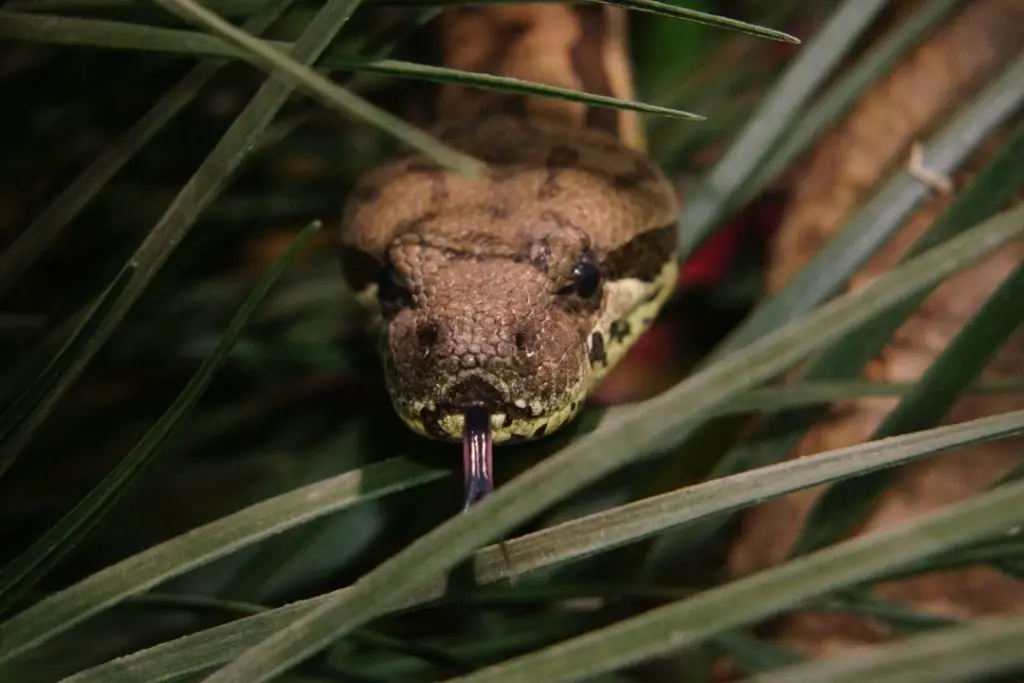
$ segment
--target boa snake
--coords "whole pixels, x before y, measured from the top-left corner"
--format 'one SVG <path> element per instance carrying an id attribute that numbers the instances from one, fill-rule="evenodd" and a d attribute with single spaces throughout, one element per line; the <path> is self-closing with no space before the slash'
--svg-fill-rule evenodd
<path id="1" fill-rule="evenodd" d="M 549 436 L 575 416 L 589 393 L 653 320 L 676 283 L 676 223 L 678 207 L 674 189 L 646 152 L 637 114 L 560 100 L 491 93 L 461 86 L 445 86 L 437 99 L 435 134 L 450 145 L 487 162 L 493 173 L 476 180 L 447 171 L 420 156 L 405 157 L 370 170 L 359 180 L 348 198 L 340 232 L 341 267 L 347 282 L 372 317 L 391 399 L 398 416 L 415 431 L 430 438 L 464 442 L 468 505 L 491 490 L 490 445 Z M 439 19 L 444 65 L 512 77 L 631 100 L 624 10 L 602 5 L 552 5 L 528 4 L 445 10 Z"/>

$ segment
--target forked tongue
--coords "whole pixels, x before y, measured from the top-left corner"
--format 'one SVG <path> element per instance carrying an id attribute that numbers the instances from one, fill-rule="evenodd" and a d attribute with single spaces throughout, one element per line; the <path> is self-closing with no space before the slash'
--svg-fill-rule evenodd
<path id="1" fill-rule="evenodd" d="M 473 407 L 466 410 L 464 415 L 463 446 L 465 485 L 465 498 L 464 511 L 493 490 L 492 460 L 493 444 L 488 411 L 481 407 Z"/>

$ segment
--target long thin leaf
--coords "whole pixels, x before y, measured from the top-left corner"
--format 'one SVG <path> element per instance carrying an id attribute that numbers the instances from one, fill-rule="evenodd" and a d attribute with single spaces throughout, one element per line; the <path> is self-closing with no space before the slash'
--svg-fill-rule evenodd
<path id="1" fill-rule="evenodd" d="M 896 643 L 858 651 L 856 656 L 841 656 L 795 666 L 751 679 L 751 683 L 859 683 L 957 683 L 970 680 L 975 681 L 1020 670 L 1024 665 L 1024 617 L 981 620 L 968 625 L 952 627 Z"/>
<path id="2" fill-rule="evenodd" d="M 681 250 L 684 256 L 693 252 L 714 229 L 732 205 L 735 196 L 756 173 L 773 148 L 782 132 L 793 125 L 800 110 L 820 85 L 828 79 L 842 59 L 887 4 L 887 0 L 847 0 L 836 9 L 810 42 L 796 58 L 781 80 L 764 99 L 736 140 L 702 182 L 698 191 L 686 202 L 679 223 Z"/>
<path id="3" fill-rule="evenodd" d="M 62 191 L 47 207 L 0 255 L 0 293 L 4 292 L 34 263 L 36 258 L 48 247 L 117 173 L 183 109 L 195 99 L 201 89 L 213 78 L 226 62 L 217 61 L 200 64 L 164 94 L 152 109 L 145 114 L 121 137 L 110 145 L 105 152 Z M 284 0 L 270 5 L 243 25 L 246 30 L 253 33 L 263 33 L 284 11 L 292 0 Z M 0 13 L 0 34 L 11 17 Z"/>
<path id="4" fill-rule="evenodd" d="M 0 12 L 0 37 L 57 44 L 76 45 L 200 56 L 240 58 L 246 55 L 244 50 L 216 36 L 193 31 L 144 26 L 123 22 L 62 17 L 50 17 Z M 349 70 L 359 73 L 376 73 L 435 82 L 459 84 L 494 90 L 552 97 L 587 104 L 693 120 L 704 120 L 703 116 L 679 110 L 512 78 L 395 60 L 334 52 L 325 55 L 320 62 L 321 68 L 328 70 Z M 284 41 L 264 41 L 283 53 L 290 52 L 294 44 Z"/>
<path id="5" fill-rule="evenodd" d="M 392 459 L 319 482 L 255 504 L 238 512 L 193 530 L 112 565 L 64 590 L 51 595 L 20 613 L 0 624 L 0 663 L 8 661 L 19 653 L 63 632 L 107 607 L 165 581 L 285 530 L 349 507 L 446 476 L 447 470 L 427 468 L 403 459 Z"/>
<path id="6" fill-rule="evenodd" d="M 1024 521 L 1024 482 L 994 490 L 898 527 L 848 541 L 730 583 L 528 655 L 492 666 L 467 676 L 449 679 L 449 683 L 529 683 L 540 680 L 552 683 L 569 683 L 635 663 L 684 646 L 694 644 L 720 631 L 748 624 L 839 588 L 868 581 L 892 569 L 987 536 Z"/>
<path id="7" fill-rule="evenodd" d="M 208 678 L 206 683 L 225 683 L 238 680 L 260 683 L 301 661 L 378 614 L 384 600 L 401 601 L 423 581 L 422 577 L 442 573 L 465 559 L 476 548 L 549 507 L 553 503 L 633 461 L 704 416 L 715 405 L 782 372 L 814 350 L 830 342 L 911 294 L 1024 233 L 1024 206 L 988 222 L 840 298 L 687 378 L 673 389 L 641 405 L 617 413 L 598 428 L 509 482 L 468 511 L 426 534 L 360 580 L 351 592 L 323 604 L 290 626 L 275 634 Z M 587 468 L 578 467 L 585 457 Z"/>
<path id="8" fill-rule="evenodd" d="M 875 442 L 862 444 L 708 482 L 612 510 L 588 516 L 478 550 L 473 563 L 477 586 L 517 577 L 535 570 L 575 560 L 629 543 L 682 524 L 754 504 L 758 501 L 881 467 L 889 467 L 963 445 L 1012 436 L 1024 431 L 1024 410 Z M 102 683 L 119 674 L 130 680 L 141 679 L 155 683 L 222 664 L 319 605 L 350 590 L 345 589 L 164 643 L 79 673 L 67 683 Z M 98 592 L 74 586 L 50 598 L 91 614 L 104 606 L 93 600 L 87 603 L 84 598 Z M 445 594 L 445 581 L 440 577 L 422 583 L 404 604 L 409 605 L 438 599 Z M 116 573 L 122 577 L 121 595 L 134 594 L 151 580 L 123 562 Z M 217 546 L 217 538 L 229 537 L 210 525 L 189 534 L 196 547 Z M 192 557 L 176 539 L 163 545 L 168 562 L 192 562 Z M 241 522 L 243 516 L 266 520 L 266 512 L 243 513 L 233 516 Z M 277 506 L 283 496 L 259 505 Z M 62 615 L 76 622 L 81 618 L 77 613 Z M 11 638 L 4 626 L 0 626 L 0 637 Z M 141 566 L 163 564 L 154 558 Z M 53 632 L 38 637 L 52 637 Z"/>
<path id="9" fill-rule="evenodd" d="M 1024 185 L 1024 167 L 1017 161 L 1024 152 L 1024 127 L 1019 127 L 1003 149 L 953 201 L 923 237 L 911 247 L 900 262 L 905 262 L 958 234 L 963 227 L 990 215 Z M 894 333 L 931 292 L 931 287 L 902 302 L 889 311 L 824 351 L 802 373 L 803 381 L 817 381 L 856 376 L 867 362 L 878 354 Z M 731 452 L 716 466 L 711 476 L 719 476 L 781 459 L 797 445 L 805 433 L 805 428 L 788 428 L 784 434 L 765 445 L 758 445 L 755 440 Z M 770 325 L 777 315 L 784 317 L 788 312 L 781 306 L 776 314 L 765 314 L 762 326 L 752 326 L 734 337 L 733 345 L 743 344 L 745 340 L 752 339 L 760 327 Z M 724 519 L 702 529 L 702 536 L 712 532 L 717 525 L 728 521 Z M 779 427 L 770 420 L 759 429 L 766 433 Z M 850 227 L 867 226 L 858 220 Z"/>
<path id="10" fill-rule="evenodd" d="M 1024 263 L 1007 277 L 979 310 L 962 328 L 939 357 L 926 370 L 912 393 L 904 397 L 873 431 L 870 438 L 875 439 L 926 428 L 938 423 L 955 404 L 967 385 L 979 377 L 992 359 L 1024 321 L 1021 303 L 1024 299 Z M 807 517 L 800 535 L 790 550 L 791 555 L 802 554 L 829 544 L 855 531 L 874 508 L 895 476 L 893 471 L 855 479 L 832 487 L 816 502 Z"/>
<path id="11" fill-rule="evenodd" d="M 87 339 L 98 329 L 98 323 L 87 316 L 78 324 L 82 334 L 72 336 L 67 340 L 30 385 L 0 416 L 0 475 L 6 472 L 14 462 L 18 454 L 18 440 L 24 434 L 26 422 L 59 386 L 61 378 L 73 364 L 83 348 Z M 99 316 L 106 315 L 128 288 L 135 273 L 135 267 L 129 263 L 107 287 L 90 307 Z"/>
<path id="12" fill-rule="evenodd" d="M 216 346 L 203 362 L 193 377 L 168 409 L 112 471 L 59 521 L 25 551 L 0 571 L 0 614 L 4 614 L 62 558 L 84 539 L 88 534 L 124 496 L 161 451 L 164 444 L 201 397 L 233 347 L 246 325 L 290 264 L 296 253 L 304 247 L 321 225 L 317 221 L 304 229 L 259 282 L 232 319 Z"/>
<path id="13" fill-rule="evenodd" d="M 1024 427 L 1024 410 L 955 425 L 856 445 L 727 477 L 644 499 L 538 531 L 506 543 L 504 552 L 477 556 L 478 575 L 491 576 L 505 571 L 506 562 L 518 574 L 604 552 L 696 520 L 745 507 L 756 501 L 783 495 L 790 487 L 805 488 L 834 480 L 845 480 L 859 471 L 866 473 L 890 468 L 971 443 L 1015 435 Z"/>
<path id="14" fill-rule="evenodd" d="M 808 310 L 835 294 L 842 286 L 904 223 L 933 191 L 907 168 L 894 176 L 823 249 L 818 252 L 786 285 L 767 302 L 758 307 L 726 341 L 723 348 L 738 348 L 778 324 L 778 320 L 787 320 Z M 923 164 L 939 173 L 950 175 L 977 149 L 979 144 L 1019 111 L 1024 101 L 1024 55 L 992 82 L 968 106 L 927 143 Z M 957 229 L 992 214 L 982 213 L 940 231 L 937 235 L 955 234 Z M 1018 162 L 1009 182 L 1002 181 L 993 185 L 997 188 L 1012 187 L 1021 170 Z M 979 186 L 977 192 L 990 194 L 984 186 Z M 930 231 L 926 244 L 935 244 Z"/>
<path id="15" fill-rule="evenodd" d="M 656 0 L 583 0 L 583 2 L 589 2 L 651 13 L 662 16 L 684 20 L 713 27 L 726 29 L 762 38 L 793 44 L 800 44 L 800 40 L 787 33 L 705 12 L 680 7 L 669 3 Z"/>
<path id="16" fill-rule="evenodd" d="M 956 198 L 936 221 L 926 235 L 911 247 L 900 262 L 905 262 L 958 234 L 964 227 L 984 218 L 1003 205 L 1024 182 L 1024 167 L 1017 161 L 1024 152 L 1024 128 L 1019 127 L 998 154 Z M 822 352 L 802 373 L 802 382 L 828 381 L 857 375 L 863 366 L 882 349 L 895 331 L 933 290 L 929 287 L 914 295 Z M 744 444 L 732 450 L 716 464 L 708 476 L 713 478 L 779 461 L 799 443 L 806 431 L 806 416 L 796 416 L 797 425 L 789 415 L 768 418 Z M 796 311 L 784 301 L 770 300 L 762 309 L 759 322 L 742 324 L 716 353 L 724 353 L 750 342 L 797 314 L 803 306 L 813 306 L 817 301 L 806 298 Z M 688 531 L 685 538 L 672 539 L 671 548 L 662 547 L 658 556 L 649 558 L 650 570 L 655 573 L 709 537 L 728 523 L 730 517 L 724 516 Z M 850 272 L 837 268 L 830 277 L 823 272 L 818 284 L 825 292 L 849 277 Z M 870 225 L 871 215 L 861 214 L 847 229 L 868 230 L 880 227 Z M 837 252 L 849 246 L 829 244 L 824 251 L 838 250 L 834 257 L 842 261 L 847 256 Z M 901 225 L 902 215 L 886 217 L 892 230 Z M 955 126 L 948 131 L 949 144 L 956 145 Z M 773 434 L 768 440 L 757 438 L 760 434 Z M 918 188 L 908 187 L 908 192 L 917 192 Z"/>
<path id="17" fill-rule="evenodd" d="M 231 180 L 235 171 L 257 143 L 292 91 L 291 85 L 272 78 L 262 86 L 179 193 L 128 261 L 119 277 L 129 277 L 123 289 L 105 308 L 94 307 L 77 326 L 67 346 L 75 346 L 76 352 L 45 394 L 18 423 L 16 430 L 0 449 L 0 463 L 10 462 L 21 452 L 36 430 L 107 340 L 179 243 L 184 239 L 202 212 Z M 313 62 L 330 43 L 358 5 L 359 0 L 328 0 L 297 41 L 291 55 L 297 60 Z"/>
<path id="18" fill-rule="evenodd" d="M 936 0 L 922 5 L 879 42 L 805 113 L 800 116 L 799 125 L 791 128 L 766 161 L 757 170 L 756 177 L 746 182 L 734 201 L 737 206 L 743 206 L 759 194 L 817 140 L 841 116 L 851 109 L 878 79 L 888 74 L 895 65 L 922 41 L 956 9 L 964 4 L 965 0 Z"/>
<path id="19" fill-rule="evenodd" d="M 244 31 L 192 0 L 151 0 L 156 4 L 185 20 L 204 27 L 241 48 L 245 58 L 295 87 L 301 87 L 325 104 L 357 119 L 375 126 L 443 166 L 468 176 L 479 177 L 486 173 L 486 166 L 480 161 L 443 143 L 436 138 L 371 103 L 345 88 L 340 87 L 313 69 L 268 43 Z"/>

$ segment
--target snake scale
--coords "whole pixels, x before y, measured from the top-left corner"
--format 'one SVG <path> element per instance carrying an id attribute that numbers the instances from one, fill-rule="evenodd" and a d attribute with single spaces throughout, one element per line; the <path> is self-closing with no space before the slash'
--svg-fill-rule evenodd
<path id="1" fill-rule="evenodd" d="M 371 315 L 393 408 L 410 429 L 429 438 L 464 442 L 468 505 L 491 490 L 490 445 L 549 436 L 577 415 L 587 395 L 650 324 L 675 285 L 677 200 L 673 187 L 646 152 L 637 114 L 561 100 L 499 93 L 452 85 L 441 88 L 436 101 L 436 135 L 443 141 L 486 162 L 490 175 L 473 179 L 442 168 L 422 156 L 406 156 L 370 170 L 360 178 L 347 199 L 340 232 L 340 256 L 345 280 Z M 598 4 L 556 5 L 527 4 L 449 9 L 440 14 L 439 41 L 445 66 L 527 80 L 632 100 L 624 10 Z"/>

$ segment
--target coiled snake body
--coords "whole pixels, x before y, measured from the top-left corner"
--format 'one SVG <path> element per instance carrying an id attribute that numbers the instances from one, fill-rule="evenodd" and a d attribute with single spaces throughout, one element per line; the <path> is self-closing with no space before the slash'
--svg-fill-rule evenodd
<path id="1" fill-rule="evenodd" d="M 438 98 L 436 134 L 447 143 L 488 163 L 491 175 L 475 180 L 440 168 L 422 157 L 412 155 L 373 169 L 360 179 L 349 197 L 340 234 L 342 267 L 347 281 L 374 319 L 392 403 L 405 424 L 424 436 L 452 441 L 488 436 L 496 443 L 537 438 L 555 432 L 578 412 L 587 394 L 649 325 L 675 284 L 677 201 L 672 186 L 645 152 L 636 114 L 557 100 L 495 94 L 459 86 L 446 86 Z M 632 95 L 622 10 L 600 5 L 531 5 L 450 9 L 440 17 L 444 62 L 451 67 L 503 75 L 627 99 Z M 490 489 L 490 464 L 480 456 L 467 456 L 467 504 Z"/>

